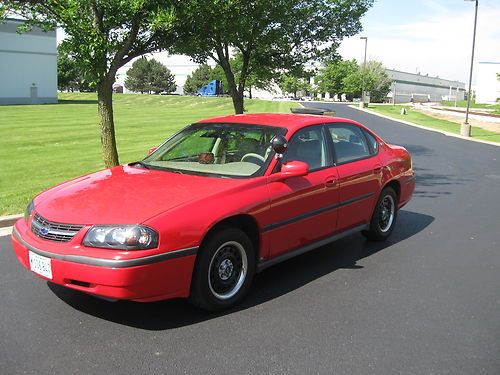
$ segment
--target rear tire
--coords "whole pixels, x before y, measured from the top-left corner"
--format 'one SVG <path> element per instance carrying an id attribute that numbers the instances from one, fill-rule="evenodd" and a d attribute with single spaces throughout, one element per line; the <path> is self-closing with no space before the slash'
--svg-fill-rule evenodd
<path id="1" fill-rule="evenodd" d="M 370 229 L 362 232 L 364 236 L 373 241 L 385 241 L 391 234 L 395 226 L 398 212 L 397 208 L 398 200 L 396 192 L 390 187 L 385 187 L 381 193 L 374 210 L 370 224 Z"/>
<path id="2" fill-rule="evenodd" d="M 237 228 L 228 227 L 216 232 L 208 238 L 200 249 L 193 274 L 190 299 L 191 303 L 202 309 L 210 311 L 218 311 L 230 308 L 240 302 L 248 292 L 255 273 L 255 252 L 252 243 L 247 235 L 241 230 Z"/>

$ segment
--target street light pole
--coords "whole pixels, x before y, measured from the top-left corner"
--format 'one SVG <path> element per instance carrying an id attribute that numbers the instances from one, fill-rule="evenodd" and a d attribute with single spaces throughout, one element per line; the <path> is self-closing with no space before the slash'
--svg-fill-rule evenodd
<path id="1" fill-rule="evenodd" d="M 471 127 L 468 121 L 470 106 L 471 99 L 472 95 L 471 87 L 473 71 L 474 53 L 475 48 L 476 30 L 477 23 L 478 5 L 478 0 L 475 0 L 475 13 L 474 24 L 473 39 L 472 50 L 470 70 L 469 83 L 466 114 L 465 122 L 461 125 L 460 134 L 463 136 L 470 137 Z M 472 0 L 465 0 L 470 1 Z"/>
<path id="2" fill-rule="evenodd" d="M 363 65 L 362 84 L 362 96 L 360 104 L 360 108 L 364 108 L 365 104 L 365 82 L 366 66 L 367 46 L 367 37 L 360 37 L 360 39 L 365 40 L 364 60 Z"/>

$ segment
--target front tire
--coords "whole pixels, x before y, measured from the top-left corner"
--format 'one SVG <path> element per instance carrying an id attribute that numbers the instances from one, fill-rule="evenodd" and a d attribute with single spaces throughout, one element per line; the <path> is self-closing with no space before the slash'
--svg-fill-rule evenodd
<path id="1" fill-rule="evenodd" d="M 193 275 L 190 300 L 195 306 L 210 311 L 220 311 L 234 306 L 244 298 L 252 282 L 255 271 L 255 251 L 252 243 L 246 234 L 238 228 L 224 228 L 209 237 L 200 249 Z"/>
<path id="2" fill-rule="evenodd" d="M 370 224 L 370 229 L 362 232 L 368 239 L 375 241 L 385 241 L 391 234 L 395 226 L 397 217 L 397 204 L 398 200 L 397 195 L 393 188 L 389 187 L 385 187 L 381 193 L 374 210 Z"/>

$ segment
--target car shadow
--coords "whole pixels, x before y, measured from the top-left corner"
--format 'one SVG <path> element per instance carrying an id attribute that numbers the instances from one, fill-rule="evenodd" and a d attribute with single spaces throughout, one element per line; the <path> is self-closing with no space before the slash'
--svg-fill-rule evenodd
<path id="1" fill-rule="evenodd" d="M 357 234 L 320 248 L 270 268 L 257 275 L 255 279 L 249 294 L 241 304 L 232 309 L 219 313 L 211 313 L 200 310 L 191 305 L 185 300 L 179 299 L 148 303 L 141 303 L 126 301 L 109 302 L 98 298 L 51 283 L 47 283 L 54 294 L 71 307 L 90 315 L 112 322 L 146 330 L 165 330 L 194 324 L 257 306 L 302 287 L 323 276 L 339 269 L 364 269 L 358 262 L 362 259 L 384 250 L 389 250 L 392 246 L 409 238 L 419 233 L 432 223 L 435 219 L 431 216 L 419 213 L 401 210 L 398 219 L 398 223 L 391 237 L 385 242 L 369 242 L 361 234 Z"/>

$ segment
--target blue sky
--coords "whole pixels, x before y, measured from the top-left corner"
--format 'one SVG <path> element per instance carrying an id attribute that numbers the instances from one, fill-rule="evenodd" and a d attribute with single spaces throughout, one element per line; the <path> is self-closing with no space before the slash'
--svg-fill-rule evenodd
<path id="1" fill-rule="evenodd" d="M 340 52 L 344 58 L 355 58 L 359 61 L 363 59 L 364 41 L 359 39 L 359 35 L 368 36 L 368 58 L 382 61 L 387 68 L 432 75 L 464 82 L 468 82 L 472 42 L 475 1 L 453 0 L 378 0 L 362 19 L 363 33 L 343 41 Z M 478 25 L 476 41 L 476 54 L 475 61 L 493 61 L 500 62 L 500 0 L 479 0 Z"/>

